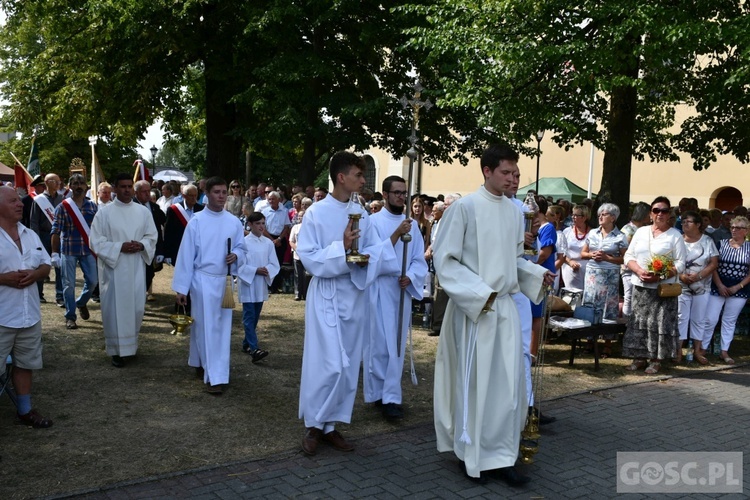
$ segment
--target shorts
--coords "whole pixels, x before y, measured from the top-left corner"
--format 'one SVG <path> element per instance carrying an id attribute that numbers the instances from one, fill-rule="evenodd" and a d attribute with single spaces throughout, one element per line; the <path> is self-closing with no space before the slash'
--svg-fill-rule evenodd
<path id="1" fill-rule="evenodd" d="M 31 327 L 25 328 L 12 328 L 0 326 L 0 373 L 4 373 L 8 355 L 12 353 L 13 359 L 13 364 L 20 368 L 32 370 L 43 368 L 42 355 L 42 339 L 41 320 Z"/>

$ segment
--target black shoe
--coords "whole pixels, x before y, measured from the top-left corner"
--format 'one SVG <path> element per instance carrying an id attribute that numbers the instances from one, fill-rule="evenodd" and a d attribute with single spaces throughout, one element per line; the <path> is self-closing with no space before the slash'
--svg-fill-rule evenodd
<path id="1" fill-rule="evenodd" d="M 269 355 L 268 351 L 265 351 L 261 349 L 256 349 L 250 353 L 252 358 L 252 363 L 256 363 L 262 360 Z"/>
<path id="2" fill-rule="evenodd" d="M 242 352 L 250 354 L 251 349 L 250 348 L 248 345 L 242 345 Z"/>
<path id="3" fill-rule="evenodd" d="M 83 306 L 78 308 L 79 312 L 80 315 L 83 320 L 87 320 L 90 318 L 90 314 L 86 305 Z"/>
<path id="4" fill-rule="evenodd" d="M 435 336 L 440 336 L 440 330 L 431 330 L 428 334 L 428 336 L 434 337 Z"/>
<path id="5" fill-rule="evenodd" d="M 521 486 L 530 482 L 531 478 L 522 474 L 514 467 L 510 466 L 493 470 L 492 475 L 502 480 L 511 487 Z"/>
<path id="6" fill-rule="evenodd" d="M 96 297 L 92 297 L 91 300 L 95 303 L 100 303 L 100 297 L 98 296 L 94 296 Z"/>
<path id="7" fill-rule="evenodd" d="M 124 366 L 125 365 L 124 361 L 122 357 L 117 355 L 113 355 L 115 356 L 112 356 L 112 365 L 119 368 Z"/>
<path id="8" fill-rule="evenodd" d="M 459 461 L 460 467 L 465 477 L 474 482 L 478 484 L 482 484 L 483 485 L 488 483 L 488 478 L 485 473 L 480 471 L 480 477 L 473 477 L 469 475 L 466 469 L 464 461 Z"/>
<path id="9" fill-rule="evenodd" d="M 382 405 L 382 413 L 384 417 L 388 420 L 394 420 L 403 419 L 404 415 L 403 409 L 398 405 L 394 403 L 387 403 Z"/>
<path id="10" fill-rule="evenodd" d="M 556 417 L 545 415 L 547 414 L 541 414 L 536 407 L 529 407 L 529 414 L 533 413 L 537 417 L 539 425 L 547 425 L 552 423 L 556 421 Z"/>
<path id="11" fill-rule="evenodd" d="M 196 373 L 196 378 L 203 380 L 204 378 L 205 373 L 204 368 L 200 367 L 196 367 L 195 369 Z"/>
<path id="12" fill-rule="evenodd" d="M 40 303 L 47 303 L 47 301 L 44 297 L 40 297 Z"/>
<path id="13" fill-rule="evenodd" d="M 56 305 L 59 307 L 64 308 L 65 306 L 64 300 L 62 299 L 56 299 Z"/>

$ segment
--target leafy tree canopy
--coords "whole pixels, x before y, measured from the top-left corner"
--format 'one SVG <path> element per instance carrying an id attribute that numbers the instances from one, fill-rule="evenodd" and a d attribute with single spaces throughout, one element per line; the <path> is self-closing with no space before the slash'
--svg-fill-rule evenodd
<path id="1" fill-rule="evenodd" d="M 459 110 L 471 109 L 478 115 L 479 125 L 523 150 L 538 129 L 552 131 L 554 141 L 563 147 L 590 141 L 605 152 L 602 193 L 620 205 L 628 203 L 631 158 L 675 161 L 679 152 L 689 153 L 697 170 L 709 167 L 718 153 L 730 153 L 746 163 L 750 149 L 747 88 L 749 39 L 747 4 L 738 0 L 692 0 L 665 2 L 650 0 L 561 1 L 499 0 L 493 1 L 445 0 L 436 4 L 402 7 L 405 11 L 426 19 L 428 24 L 410 29 L 410 45 L 428 52 L 428 60 L 441 64 L 437 77 L 443 93 L 438 105 Z M 677 124 L 674 110 L 683 104 L 695 110 L 694 116 Z"/>

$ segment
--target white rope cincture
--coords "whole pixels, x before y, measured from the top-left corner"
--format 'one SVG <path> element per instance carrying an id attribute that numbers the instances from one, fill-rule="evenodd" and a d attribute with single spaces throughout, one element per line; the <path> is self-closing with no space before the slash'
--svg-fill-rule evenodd
<path id="1" fill-rule="evenodd" d="M 413 385 L 416 386 L 418 385 L 418 381 L 415 369 L 414 358 L 414 351 L 412 337 L 412 327 L 410 322 L 408 333 L 410 353 L 410 366 L 411 380 Z"/>
<path id="2" fill-rule="evenodd" d="M 467 430 L 469 395 L 470 378 L 474 361 L 476 347 L 477 333 L 477 322 L 471 322 L 469 329 L 469 339 L 465 372 L 464 389 L 463 414 L 463 431 L 459 441 L 469 445 L 473 444 Z"/>

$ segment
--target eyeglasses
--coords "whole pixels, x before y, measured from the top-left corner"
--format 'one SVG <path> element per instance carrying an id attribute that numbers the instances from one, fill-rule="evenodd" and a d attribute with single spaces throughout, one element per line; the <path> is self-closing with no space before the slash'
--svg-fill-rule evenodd
<path id="1" fill-rule="evenodd" d="M 265 194 L 269 194 L 273 192 L 274 191 L 268 190 L 267 191 L 266 189 Z"/>
<path id="2" fill-rule="evenodd" d="M 238 185 L 231 185 L 230 187 L 234 189 L 241 187 Z"/>
<path id="3" fill-rule="evenodd" d="M 698 224 L 698 222 L 693 220 L 684 220 L 682 221 L 683 225 L 686 224 Z"/>
<path id="4" fill-rule="evenodd" d="M 651 211 L 654 214 L 666 214 L 670 213 L 670 209 L 666 209 L 654 207 Z"/>
<path id="5" fill-rule="evenodd" d="M 399 197 L 403 196 L 403 197 L 407 196 L 408 192 L 409 191 L 389 191 L 389 193 Z"/>
<path id="6" fill-rule="evenodd" d="M 732 226 L 731 225 L 730 230 L 734 231 L 735 230 L 747 230 L 748 228 L 744 226 Z"/>
<path id="7" fill-rule="evenodd" d="M 582 214 L 572 214 L 571 218 L 572 217 L 575 218 L 584 217 L 584 215 Z"/>
<path id="8" fill-rule="evenodd" d="M 598 215 L 600 217 L 604 217 L 612 215 L 613 214 L 611 214 L 607 212 L 603 212 Z"/>

